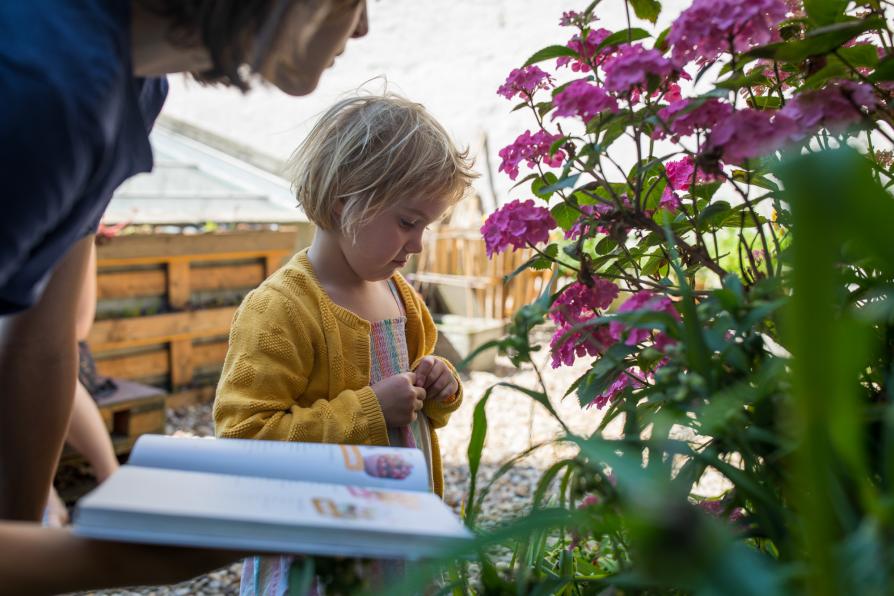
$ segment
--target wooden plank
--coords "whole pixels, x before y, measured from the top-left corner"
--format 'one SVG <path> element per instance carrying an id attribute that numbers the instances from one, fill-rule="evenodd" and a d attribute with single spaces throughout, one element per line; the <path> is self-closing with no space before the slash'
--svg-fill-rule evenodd
<path id="1" fill-rule="evenodd" d="M 177 389 L 191 382 L 193 374 L 193 362 L 192 357 L 193 351 L 192 338 L 186 338 L 171 342 L 170 347 L 170 371 L 171 385 L 173 389 Z"/>
<path id="2" fill-rule="evenodd" d="M 97 370 L 100 375 L 108 377 L 139 380 L 144 378 L 168 375 L 170 370 L 168 349 L 160 348 L 152 351 L 106 358 L 100 358 L 96 359 Z"/>
<path id="3" fill-rule="evenodd" d="M 168 303 L 172 309 L 180 310 L 185 308 L 189 305 L 191 292 L 190 285 L 190 266 L 188 261 L 180 260 L 167 262 L 167 291 Z"/>
<path id="4" fill-rule="evenodd" d="M 107 272 L 99 271 L 97 278 L 97 297 L 101 300 L 164 295 L 166 288 L 166 273 L 160 266 L 158 269 L 146 269 L 131 271 L 119 271 Z"/>
<path id="5" fill-rule="evenodd" d="M 257 287 L 265 278 L 265 266 L 259 261 L 253 263 L 235 264 L 223 266 L 195 267 L 191 268 L 191 284 L 193 291 L 206 291 L 251 288 Z"/>
<path id="6" fill-rule="evenodd" d="M 297 229 L 290 227 L 276 231 L 263 231 L 231 232 L 216 234 L 179 235 L 171 234 L 156 234 L 146 235 L 138 234 L 118 236 L 98 247 L 97 254 L 99 267 L 103 265 L 103 261 L 152 257 L 168 258 L 182 256 L 204 255 L 218 253 L 263 252 L 278 251 L 292 253 Z M 298 224 L 299 228 L 306 225 Z"/>
<path id="7" fill-rule="evenodd" d="M 163 343 L 187 337 L 193 338 L 228 335 L 235 306 L 223 307 L 189 312 L 173 313 L 149 316 L 98 321 L 93 325 L 88 341 L 95 352 L 104 350 L 146 345 L 156 343 Z"/>
<path id="8" fill-rule="evenodd" d="M 164 346 L 160 346 L 156 349 L 132 354 L 115 355 L 107 357 L 97 354 L 97 370 L 100 375 L 109 377 L 139 380 L 146 378 L 166 376 L 171 373 L 171 363 L 172 357 Z M 228 344 L 226 338 L 219 341 L 196 343 L 192 346 L 191 364 L 193 371 L 197 369 L 218 367 L 222 366 L 227 352 Z"/>
<path id="9" fill-rule="evenodd" d="M 192 361 L 195 368 L 197 368 L 214 365 L 222 365 L 225 359 L 228 347 L 228 342 L 224 339 L 223 341 L 210 343 L 198 343 L 193 345 L 192 352 Z"/>

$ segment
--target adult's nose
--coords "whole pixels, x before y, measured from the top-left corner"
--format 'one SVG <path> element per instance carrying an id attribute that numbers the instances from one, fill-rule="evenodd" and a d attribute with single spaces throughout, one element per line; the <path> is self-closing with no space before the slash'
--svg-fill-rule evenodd
<path id="1" fill-rule="evenodd" d="M 359 38 L 367 35 L 369 29 L 367 5 L 366 0 L 362 0 L 362 7 L 360 16 L 356 27 L 351 36 L 353 38 Z"/>

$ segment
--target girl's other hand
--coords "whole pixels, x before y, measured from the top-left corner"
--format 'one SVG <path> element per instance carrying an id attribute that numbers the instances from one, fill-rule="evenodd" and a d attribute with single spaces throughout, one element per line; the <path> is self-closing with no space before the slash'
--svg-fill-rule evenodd
<path id="1" fill-rule="evenodd" d="M 374 392 L 380 403 L 385 421 L 388 426 L 406 426 L 416 419 L 418 413 L 422 408 L 426 393 L 425 389 L 416 385 L 416 374 L 412 372 L 406 372 L 386 378 L 372 386 Z"/>
<path id="2" fill-rule="evenodd" d="M 426 399 L 442 400 L 456 394 L 459 388 L 458 381 L 452 372 L 442 360 L 433 356 L 427 356 L 422 358 L 415 371 L 416 375 L 416 385 L 425 389 L 426 393 Z"/>

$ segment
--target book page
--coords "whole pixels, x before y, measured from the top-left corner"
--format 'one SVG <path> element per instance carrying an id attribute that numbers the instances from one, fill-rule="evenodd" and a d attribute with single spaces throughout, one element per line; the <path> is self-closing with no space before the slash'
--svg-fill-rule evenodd
<path id="1" fill-rule="evenodd" d="M 417 449 L 385 447 L 231 439 L 213 439 L 144 435 L 138 439 L 127 464 L 134 466 L 246 476 L 404 490 L 427 491 L 429 486 L 428 473 L 422 452 Z"/>
<path id="2" fill-rule="evenodd" d="M 357 556 L 417 558 L 432 555 L 443 546 L 472 537 L 456 515 L 434 494 L 206 473 L 125 466 L 79 502 L 75 518 L 74 532 L 79 535 L 113 540 L 257 550 L 263 552 L 338 554 Z"/>

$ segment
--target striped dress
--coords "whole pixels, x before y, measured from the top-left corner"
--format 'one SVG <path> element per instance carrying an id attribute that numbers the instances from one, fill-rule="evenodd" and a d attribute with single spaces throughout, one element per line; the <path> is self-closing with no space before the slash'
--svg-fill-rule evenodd
<path id="1" fill-rule="evenodd" d="M 390 279 L 388 283 L 402 316 L 370 323 L 370 385 L 374 385 L 385 378 L 409 371 L 410 364 L 406 339 L 406 319 L 404 307 L 396 286 Z M 289 572 L 295 556 L 258 556 L 244 560 L 240 590 L 242 596 L 284 596 L 289 594 Z M 405 427 L 387 427 L 390 446 L 396 446 L 420 448 L 424 453 L 429 476 L 429 489 L 432 490 L 430 429 L 425 416 L 420 412 L 416 421 Z M 402 563 L 393 561 L 381 561 L 369 566 L 366 570 L 371 576 L 372 583 L 378 584 L 392 576 L 402 573 Z M 313 596 L 321 595 L 321 590 L 315 585 L 309 593 Z"/>

